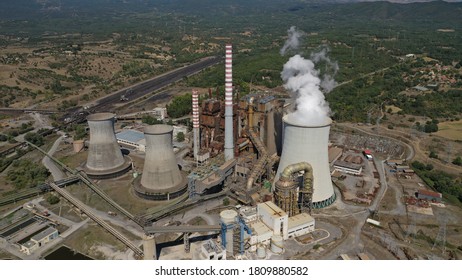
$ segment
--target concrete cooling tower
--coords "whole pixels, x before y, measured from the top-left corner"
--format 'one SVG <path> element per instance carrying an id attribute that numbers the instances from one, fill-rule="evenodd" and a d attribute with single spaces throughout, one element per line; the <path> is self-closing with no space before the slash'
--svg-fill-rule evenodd
<path id="1" fill-rule="evenodd" d="M 169 200 L 180 196 L 186 192 L 187 188 L 187 178 L 181 174 L 173 150 L 172 141 L 173 127 L 168 125 L 153 125 L 145 128 L 144 132 L 146 141 L 146 154 L 143 172 L 140 180 L 135 182 L 135 190 L 140 197 L 152 200 Z"/>
<path id="2" fill-rule="evenodd" d="M 87 161 L 84 168 L 85 173 L 91 178 L 96 179 L 104 179 L 117 177 L 124 174 L 126 172 L 131 169 L 131 163 L 128 158 L 124 158 L 116 138 L 114 130 L 114 119 L 115 115 L 111 113 L 98 113 L 87 116 L 87 119 L 90 131 L 90 140 Z"/>
<path id="3" fill-rule="evenodd" d="M 285 168 L 292 164 L 303 162 L 307 162 L 312 166 L 313 172 L 313 195 L 312 200 L 313 204 L 313 208 L 322 208 L 332 204 L 335 200 L 335 195 L 331 180 L 328 158 L 328 145 L 330 126 L 333 121 L 329 118 L 326 119 L 324 124 L 316 126 L 306 126 L 298 124 L 290 120 L 286 114 L 283 119 L 283 139 L 282 152 L 279 165 L 276 176 L 275 181 L 276 182 Z"/>

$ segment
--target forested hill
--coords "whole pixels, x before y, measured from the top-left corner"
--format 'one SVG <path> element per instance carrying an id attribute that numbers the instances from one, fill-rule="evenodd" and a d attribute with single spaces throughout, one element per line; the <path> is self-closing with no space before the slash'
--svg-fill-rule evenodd
<path id="1" fill-rule="evenodd" d="M 452 3 L 438 1 L 421 3 L 401 4 L 383 2 L 335 3 L 338 1 L 304 0 L 198 0 L 191 1 L 186 0 L 1 0 L 0 5 L 0 20 L 12 20 L 16 19 L 29 20 L 44 18 L 54 18 L 96 16 L 105 16 L 119 14 L 135 13 L 156 11 L 160 13 L 174 13 L 214 17 L 218 20 L 224 16 L 261 14 L 266 13 L 270 15 L 281 13 L 294 16 L 324 15 L 326 19 L 345 19 L 414 21 L 459 22 L 462 17 L 462 2 Z"/>

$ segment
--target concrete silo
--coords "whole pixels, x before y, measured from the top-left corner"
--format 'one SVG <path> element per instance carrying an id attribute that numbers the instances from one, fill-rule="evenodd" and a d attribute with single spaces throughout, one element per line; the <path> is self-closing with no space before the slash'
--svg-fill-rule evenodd
<path id="1" fill-rule="evenodd" d="M 328 158 L 328 144 L 330 127 L 332 120 L 328 117 L 323 124 L 308 126 L 296 123 L 289 119 L 290 115 L 286 115 L 283 119 L 283 141 L 281 158 L 274 183 L 278 180 L 285 168 L 290 165 L 303 162 L 307 162 L 312 166 L 313 172 L 313 187 L 312 204 L 313 208 L 320 208 L 328 206 L 335 201 L 335 195 L 331 179 Z"/>
<path id="2" fill-rule="evenodd" d="M 145 128 L 146 152 L 145 162 L 141 179 L 135 182 L 135 189 L 137 194 L 144 198 L 152 200 L 169 200 L 180 196 L 187 191 L 187 178 L 180 172 L 173 150 L 172 141 L 173 127 L 168 125 L 153 125 Z"/>
<path id="3" fill-rule="evenodd" d="M 87 161 L 84 168 L 85 173 L 91 178 L 96 179 L 104 179 L 117 177 L 124 174 L 126 172 L 131 168 L 131 163 L 129 159 L 124 157 L 118 144 L 117 141 L 114 130 L 114 119 L 115 115 L 111 113 L 97 113 L 88 116 L 87 119 L 90 131 L 90 140 Z"/>

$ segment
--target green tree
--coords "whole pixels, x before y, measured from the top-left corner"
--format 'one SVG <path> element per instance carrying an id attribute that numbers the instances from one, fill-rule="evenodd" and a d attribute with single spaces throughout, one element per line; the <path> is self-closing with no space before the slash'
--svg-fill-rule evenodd
<path id="1" fill-rule="evenodd" d="M 50 195 L 49 197 L 48 195 L 47 202 L 52 205 L 59 203 L 60 199 L 60 198 L 54 195 Z"/>
<path id="2" fill-rule="evenodd" d="M 16 188 L 22 188 L 26 187 L 35 186 L 40 183 L 44 182 L 50 174 L 48 170 L 42 165 L 35 163 L 28 159 L 23 159 L 21 160 L 15 160 L 12 165 L 12 168 L 8 171 L 7 176 L 7 180 L 13 183 Z"/>
<path id="3" fill-rule="evenodd" d="M 44 141 L 43 136 L 39 135 L 41 134 L 29 132 L 24 137 L 25 140 L 37 146 L 40 146 L 44 144 Z"/>
<path id="4" fill-rule="evenodd" d="M 183 142 L 185 140 L 185 136 L 183 132 L 178 132 L 176 138 L 177 141 L 179 142 Z"/>
<path id="5" fill-rule="evenodd" d="M 452 163 L 459 166 L 462 166 L 462 158 L 459 156 L 453 160 Z"/>
<path id="6" fill-rule="evenodd" d="M 429 155 L 430 158 L 433 158 L 438 159 L 438 154 L 436 152 L 432 151 L 431 151 Z"/>
<path id="7" fill-rule="evenodd" d="M 147 124 L 149 125 L 162 124 L 163 122 L 154 117 L 150 115 L 143 115 L 142 120 L 142 122 Z"/>
<path id="8" fill-rule="evenodd" d="M 192 95 L 188 93 L 184 95 L 175 97 L 170 104 L 167 105 L 167 112 L 170 117 L 174 118 L 178 118 L 186 115 L 192 112 Z"/>

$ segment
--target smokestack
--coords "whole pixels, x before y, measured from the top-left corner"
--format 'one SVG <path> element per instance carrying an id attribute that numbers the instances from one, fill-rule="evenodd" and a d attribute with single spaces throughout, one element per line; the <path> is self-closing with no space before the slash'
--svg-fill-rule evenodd
<path id="1" fill-rule="evenodd" d="M 192 94 L 192 101 L 193 121 L 193 134 L 194 140 L 193 138 L 194 144 L 194 157 L 197 161 L 199 149 L 200 149 L 200 142 L 199 135 L 200 137 L 199 128 L 199 100 L 198 91 L 193 89 Z"/>
<path id="2" fill-rule="evenodd" d="M 319 125 L 312 125 L 300 124 L 287 116 L 283 118 L 284 125 L 283 140 L 283 147 L 279 165 L 274 183 L 277 181 L 286 167 L 296 163 L 307 162 L 312 166 L 313 172 L 313 189 L 312 202 L 313 208 L 322 208 L 332 204 L 335 200 L 335 195 L 331 180 L 328 158 L 328 145 L 330 126 L 333 121 L 329 118 L 325 118 L 323 123 Z"/>
<path id="3" fill-rule="evenodd" d="M 146 150 L 146 154 L 143 172 L 141 179 L 141 184 L 135 182 L 135 189 L 138 195 L 144 198 L 155 200 L 169 200 L 181 196 L 186 190 L 186 186 L 187 182 L 185 177 L 181 173 L 177 164 L 172 145 L 173 127 L 168 125 L 154 125 L 145 127 Z"/>
<path id="4" fill-rule="evenodd" d="M 121 175 L 131 168 L 131 164 L 128 159 L 124 158 L 116 138 L 114 130 L 114 119 L 115 115 L 111 113 L 97 113 L 88 116 L 87 119 L 90 130 L 90 139 L 88 155 L 84 170 L 90 178 L 99 179 L 113 178 Z"/>
<path id="5" fill-rule="evenodd" d="M 233 95 L 232 72 L 232 47 L 231 43 L 226 45 L 225 62 L 225 142 L 224 146 L 225 160 L 230 160 L 234 158 L 233 128 Z"/>

